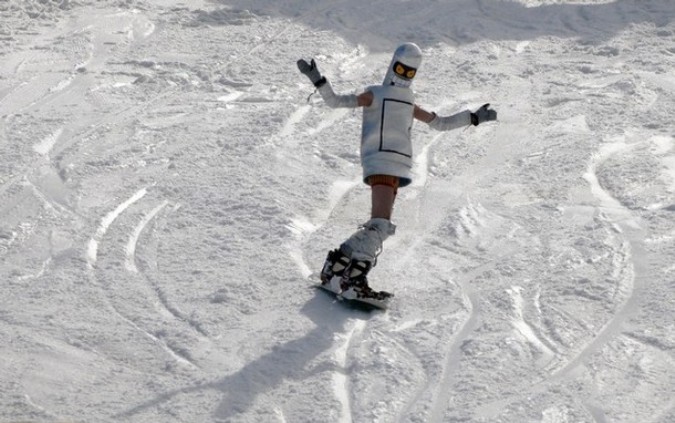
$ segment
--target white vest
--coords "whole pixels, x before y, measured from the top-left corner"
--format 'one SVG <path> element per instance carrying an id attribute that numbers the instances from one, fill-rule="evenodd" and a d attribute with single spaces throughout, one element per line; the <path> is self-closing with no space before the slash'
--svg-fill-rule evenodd
<path id="1" fill-rule="evenodd" d="M 367 88 L 373 95 L 373 101 L 370 107 L 363 107 L 363 117 L 361 151 L 364 181 L 370 176 L 380 174 L 400 177 L 400 186 L 405 186 L 411 183 L 412 153 L 411 132 L 414 110 L 414 92 L 409 88 L 379 85 Z"/>

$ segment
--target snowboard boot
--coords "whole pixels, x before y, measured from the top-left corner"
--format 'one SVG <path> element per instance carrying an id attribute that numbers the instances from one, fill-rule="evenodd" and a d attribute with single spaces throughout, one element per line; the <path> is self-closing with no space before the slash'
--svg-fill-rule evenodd
<path id="1" fill-rule="evenodd" d="M 337 276 L 340 280 L 351 259 L 339 249 L 336 249 L 329 252 L 326 258 L 321 274 L 322 285 L 327 285 L 331 284 L 331 280 Z M 339 289 L 338 285 L 335 289 Z"/>
<path id="2" fill-rule="evenodd" d="M 366 275 L 376 263 L 376 259 L 382 248 L 383 241 L 394 234 L 396 227 L 389 220 L 380 218 L 373 218 L 366 223 L 337 249 L 329 252 L 321 272 L 322 286 L 328 286 L 330 290 L 348 299 L 359 298 L 375 298 L 382 299 L 380 294 L 387 294 L 374 291 L 368 286 Z"/>
<path id="3" fill-rule="evenodd" d="M 370 261 L 352 260 L 343 272 L 340 284 L 341 295 L 346 299 L 367 298 L 377 298 L 378 292 L 371 289 L 368 284 L 367 274 L 374 265 Z"/>

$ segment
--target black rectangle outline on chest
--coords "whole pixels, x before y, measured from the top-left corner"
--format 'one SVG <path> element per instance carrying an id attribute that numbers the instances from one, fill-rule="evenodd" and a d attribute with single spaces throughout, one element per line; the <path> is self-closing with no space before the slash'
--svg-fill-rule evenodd
<path id="1" fill-rule="evenodd" d="M 383 146 L 384 142 L 383 138 L 385 113 L 386 111 L 386 102 L 393 102 L 406 104 L 414 107 L 414 104 L 410 102 L 396 99 L 388 98 L 384 98 L 382 105 L 382 111 L 380 129 L 380 138 L 379 151 L 392 153 L 401 155 L 405 157 L 412 158 L 412 155 L 403 153 L 399 151 L 393 150 L 384 149 Z M 410 128 L 407 129 L 410 130 Z"/>

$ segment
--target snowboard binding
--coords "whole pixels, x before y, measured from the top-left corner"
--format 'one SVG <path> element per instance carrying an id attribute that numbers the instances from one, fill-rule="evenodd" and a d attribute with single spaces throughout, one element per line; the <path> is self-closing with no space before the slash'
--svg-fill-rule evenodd
<path id="1" fill-rule="evenodd" d="M 322 285 L 327 287 L 337 294 L 347 299 L 369 299 L 384 300 L 392 296 L 391 294 L 383 291 L 376 291 L 369 287 L 367 277 L 368 272 L 372 269 L 373 265 L 370 261 L 360 260 L 353 260 L 345 254 L 340 249 L 336 249 L 329 252 L 323 267 L 321 274 Z"/>
<path id="2" fill-rule="evenodd" d="M 329 285 L 334 276 L 342 277 L 346 268 L 349 266 L 351 259 L 339 249 L 336 249 L 329 252 L 326 258 L 321 274 L 322 285 Z"/>

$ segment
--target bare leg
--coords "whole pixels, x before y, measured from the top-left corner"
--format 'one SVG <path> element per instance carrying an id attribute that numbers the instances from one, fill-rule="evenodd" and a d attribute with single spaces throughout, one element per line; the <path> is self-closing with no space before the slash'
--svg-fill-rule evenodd
<path id="1" fill-rule="evenodd" d="M 382 218 L 390 220 L 392 215 L 393 207 L 396 196 L 396 188 L 386 185 L 376 185 L 372 186 L 371 197 L 372 201 L 371 218 Z"/>

